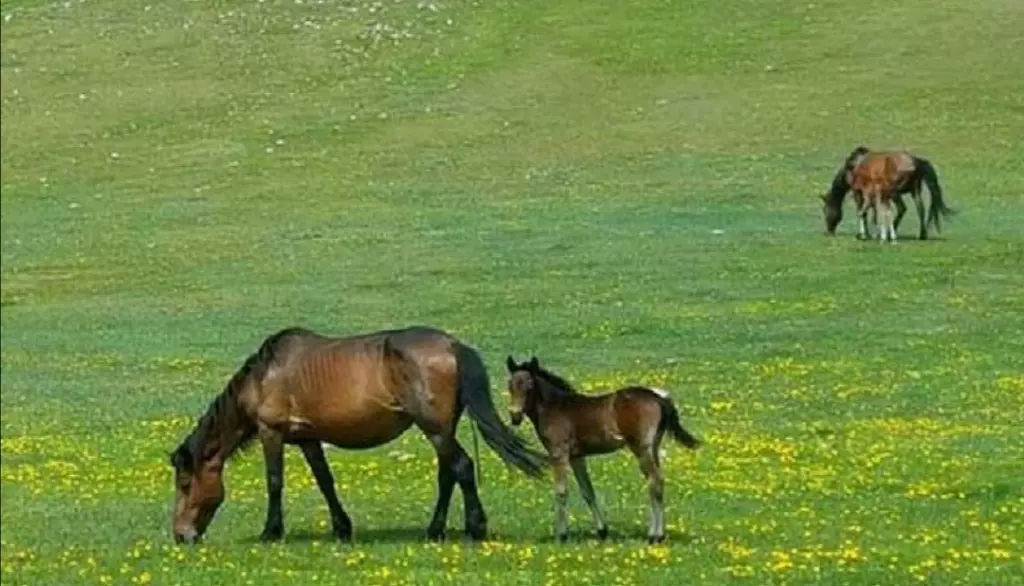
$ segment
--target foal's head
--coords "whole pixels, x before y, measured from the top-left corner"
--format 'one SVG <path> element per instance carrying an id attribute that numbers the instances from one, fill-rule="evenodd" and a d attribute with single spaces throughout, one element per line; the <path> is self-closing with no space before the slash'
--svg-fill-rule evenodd
<path id="1" fill-rule="evenodd" d="M 513 425 L 518 426 L 522 421 L 524 414 L 530 409 L 531 404 L 538 392 L 536 374 L 539 368 L 539 363 L 536 357 L 532 357 L 530 361 L 517 365 L 510 355 L 505 361 L 510 375 L 508 383 L 508 390 L 510 394 L 510 419 Z"/>
<path id="2" fill-rule="evenodd" d="M 223 460 L 219 454 L 202 452 L 196 453 L 186 440 L 170 457 L 170 461 L 175 470 L 175 482 L 176 492 L 172 523 L 172 531 L 177 542 L 195 542 L 201 538 L 224 499 Z"/>

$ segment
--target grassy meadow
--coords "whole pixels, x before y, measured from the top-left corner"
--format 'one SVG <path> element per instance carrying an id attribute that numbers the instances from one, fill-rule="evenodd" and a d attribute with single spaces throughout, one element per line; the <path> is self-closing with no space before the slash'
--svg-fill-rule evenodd
<path id="1" fill-rule="evenodd" d="M 2 104 L 2 390 L 0 407 L 3 585 L 55 584 L 666 585 L 685 584 L 1024 584 L 1024 60 L 1024 4 L 1016 0 L 668 1 L 271 0 L 167 2 L 1 0 L 0 80 Z M 588 512 L 572 486 L 572 542 L 554 544 L 552 487 L 506 470 L 494 454 L 481 447 L 482 495 L 493 539 L 479 546 L 460 540 L 461 500 L 456 492 L 446 544 L 422 541 L 436 491 L 433 450 L 415 430 L 386 447 L 364 452 L 327 451 L 343 501 L 356 525 L 353 545 L 332 543 L 326 507 L 297 449 L 287 453 L 284 543 L 257 544 L 265 512 L 264 470 L 258 448 L 228 464 L 226 501 L 201 547 L 176 547 L 170 538 L 171 470 L 166 457 L 245 357 L 267 335 L 291 324 L 342 334 L 413 324 L 438 325 L 481 349 L 502 407 L 505 355 L 538 358 L 591 393 L 633 382 L 671 390 L 687 426 L 707 443 L 698 453 L 666 445 L 668 542 L 646 546 L 647 495 L 635 462 L 625 453 L 591 460 L 591 474 L 614 536 L 598 543 Z M 855 145 L 912 150 L 934 162 L 954 215 L 938 239 L 917 242 L 917 218 L 908 212 L 896 247 L 856 241 L 850 201 L 837 238 L 825 238 L 819 200 L 841 160 Z"/>

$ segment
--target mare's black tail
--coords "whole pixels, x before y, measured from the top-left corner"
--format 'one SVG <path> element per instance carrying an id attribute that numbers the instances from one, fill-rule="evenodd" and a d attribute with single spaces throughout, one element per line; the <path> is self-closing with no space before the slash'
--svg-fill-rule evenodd
<path id="1" fill-rule="evenodd" d="M 459 343 L 456 350 L 460 399 L 467 408 L 468 414 L 478 427 L 485 441 L 505 462 L 518 468 L 531 477 L 540 477 L 548 459 L 546 455 L 529 448 L 525 441 L 516 435 L 499 417 L 491 396 L 489 378 L 479 353 L 474 349 Z"/>

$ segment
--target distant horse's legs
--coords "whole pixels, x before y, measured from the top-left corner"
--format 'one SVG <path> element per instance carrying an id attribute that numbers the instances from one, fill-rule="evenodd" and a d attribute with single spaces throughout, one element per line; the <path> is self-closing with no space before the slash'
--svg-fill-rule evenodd
<path id="1" fill-rule="evenodd" d="M 925 209 L 921 194 L 921 187 L 918 183 L 914 188 L 912 194 L 919 220 L 919 240 L 928 240 L 927 227 L 925 213 Z"/>
<path id="2" fill-rule="evenodd" d="M 891 201 L 896 204 L 896 213 L 895 218 L 892 224 L 893 240 L 896 240 L 896 232 L 903 217 L 906 211 L 906 205 L 903 201 L 901 196 L 894 193 Z"/>
<path id="3" fill-rule="evenodd" d="M 259 435 L 263 450 L 266 470 L 266 479 L 268 495 L 268 504 L 266 522 L 260 538 L 263 541 L 275 541 L 282 538 L 284 529 L 283 524 L 282 501 L 284 464 L 283 451 L 284 446 L 282 436 L 277 432 L 264 426 L 260 431 Z"/>
<path id="4" fill-rule="evenodd" d="M 858 204 L 858 211 L 857 211 L 859 226 L 858 235 L 858 239 L 869 239 L 870 235 L 867 226 L 867 212 L 869 207 L 874 207 L 870 197 L 862 197 L 860 202 Z"/>
<path id="5" fill-rule="evenodd" d="M 486 539 L 486 516 L 478 494 L 474 471 L 474 464 L 450 431 L 449 433 L 429 433 L 428 437 L 436 450 L 438 462 L 438 496 L 433 515 L 427 530 L 428 539 L 439 540 L 444 538 L 449 506 L 455 484 L 458 483 L 462 491 L 465 508 L 465 531 L 475 540 Z"/>
<path id="6" fill-rule="evenodd" d="M 865 196 L 863 192 L 859 190 L 854 190 L 853 197 L 857 212 L 858 222 L 858 239 L 865 239 L 869 238 L 868 230 L 866 220 L 866 205 Z"/>
<path id="7" fill-rule="evenodd" d="M 333 535 L 344 542 L 352 539 L 352 522 L 340 503 L 335 489 L 333 476 L 326 460 L 322 446 L 319 441 L 304 441 L 299 444 L 303 452 L 304 456 L 327 503 L 331 516 Z"/>
<path id="8" fill-rule="evenodd" d="M 881 209 L 880 218 L 881 216 L 880 227 L 880 242 L 884 242 L 888 241 L 894 244 L 896 243 L 896 236 L 893 224 L 893 200 L 889 199 L 885 199 L 879 203 Z"/>
<path id="9" fill-rule="evenodd" d="M 568 493 L 567 480 L 569 467 L 568 458 L 552 458 L 554 485 L 555 507 L 555 536 L 557 541 L 564 542 L 568 540 L 568 520 L 567 509 Z"/>
<path id="10" fill-rule="evenodd" d="M 585 459 L 581 457 L 571 460 L 570 463 L 584 500 L 588 506 L 593 516 L 598 529 L 598 538 L 605 539 L 608 535 L 608 528 L 604 518 L 599 508 L 596 497 L 588 472 Z"/>
<path id="11" fill-rule="evenodd" d="M 651 506 L 651 521 L 648 539 L 650 543 L 660 543 L 665 539 L 663 502 L 664 492 L 664 481 L 651 445 L 634 447 L 633 451 L 639 462 L 642 471 L 647 479 Z"/>

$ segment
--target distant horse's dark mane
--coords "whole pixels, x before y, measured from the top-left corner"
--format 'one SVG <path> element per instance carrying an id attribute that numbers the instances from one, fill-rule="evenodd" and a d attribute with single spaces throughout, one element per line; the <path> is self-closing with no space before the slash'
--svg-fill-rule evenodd
<path id="1" fill-rule="evenodd" d="M 852 169 L 853 164 L 856 159 L 862 155 L 863 155 L 871 151 L 869 148 L 861 145 L 852 150 L 844 162 L 844 168 L 848 170 Z"/>
<path id="2" fill-rule="evenodd" d="M 284 337 L 313 333 L 304 328 L 292 327 L 280 331 L 266 338 L 257 351 L 250 355 L 229 380 L 224 390 L 212 400 L 206 411 L 199 419 L 195 427 L 173 454 L 171 458 L 173 465 L 191 470 L 204 460 L 206 450 L 214 442 L 221 451 L 225 460 L 247 447 L 256 437 L 256 425 L 242 412 L 237 400 L 237 396 L 250 376 L 261 379 L 274 359 L 278 344 Z"/>
<path id="3" fill-rule="evenodd" d="M 847 181 L 847 172 L 851 170 L 857 158 L 869 152 L 870 148 L 861 145 L 854 148 L 844 161 L 843 165 L 838 169 L 833 179 L 827 195 L 827 201 L 831 204 L 839 204 L 841 205 L 850 187 Z"/>
<path id="4" fill-rule="evenodd" d="M 580 393 L 567 381 L 563 378 L 542 367 L 538 366 L 534 369 L 530 369 L 532 373 L 548 383 L 563 395 L 575 395 Z"/>

